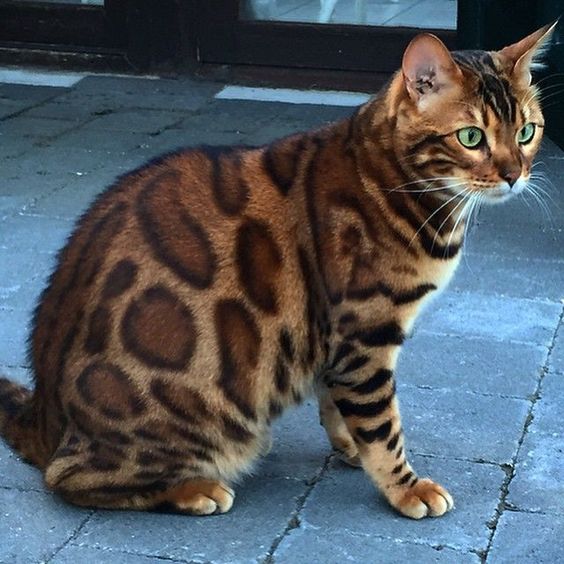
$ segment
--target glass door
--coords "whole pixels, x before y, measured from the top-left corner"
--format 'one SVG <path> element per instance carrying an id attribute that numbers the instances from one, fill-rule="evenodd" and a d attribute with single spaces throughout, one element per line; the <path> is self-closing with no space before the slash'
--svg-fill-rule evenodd
<path id="1" fill-rule="evenodd" d="M 241 4 L 241 14 L 243 18 L 253 20 L 272 20 L 276 21 L 343 24 L 397 27 L 405 27 L 445 29 L 456 30 L 457 6 L 456 0 L 244 0 Z"/>
<path id="2" fill-rule="evenodd" d="M 371 0 L 210 0 L 199 3 L 198 51 L 200 63 L 228 63 L 242 65 L 258 65 L 342 71 L 367 71 L 373 73 L 391 73 L 399 67 L 403 50 L 410 39 L 423 30 L 431 31 L 441 38 L 449 48 L 456 48 L 457 12 L 461 5 L 473 0 Z"/>

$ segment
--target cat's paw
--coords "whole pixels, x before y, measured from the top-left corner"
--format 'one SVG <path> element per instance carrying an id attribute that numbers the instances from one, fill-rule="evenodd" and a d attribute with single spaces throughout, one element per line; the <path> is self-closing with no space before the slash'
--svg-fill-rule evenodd
<path id="1" fill-rule="evenodd" d="M 194 515 L 208 515 L 224 513 L 230 510 L 233 504 L 235 493 L 231 488 L 222 482 L 209 480 L 193 480 L 175 488 L 169 495 L 167 501 L 172 504 L 177 511 Z"/>
<path id="2" fill-rule="evenodd" d="M 394 497 L 397 498 L 391 500 L 392 505 L 405 516 L 415 519 L 420 519 L 426 517 L 437 517 L 442 515 L 449 511 L 453 508 L 454 504 L 453 498 L 443 487 L 429 479 L 420 479 L 414 486 Z"/>

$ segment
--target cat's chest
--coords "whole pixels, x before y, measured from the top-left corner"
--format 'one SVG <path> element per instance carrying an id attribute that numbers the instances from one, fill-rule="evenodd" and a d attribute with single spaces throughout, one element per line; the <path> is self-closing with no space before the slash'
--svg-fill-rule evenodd
<path id="1" fill-rule="evenodd" d="M 434 290 L 423 296 L 419 304 L 419 311 L 442 292 L 448 285 L 452 279 L 460 262 L 461 256 L 461 251 L 456 256 L 448 259 L 438 260 L 429 258 L 419 265 L 418 274 L 416 281 L 417 285 L 434 285 Z"/>

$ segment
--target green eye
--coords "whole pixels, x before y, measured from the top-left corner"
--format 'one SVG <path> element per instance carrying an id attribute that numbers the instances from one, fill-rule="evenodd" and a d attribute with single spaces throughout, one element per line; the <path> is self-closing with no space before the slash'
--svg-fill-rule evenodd
<path id="1" fill-rule="evenodd" d="M 534 136 L 536 128 L 534 123 L 528 123 L 523 126 L 519 132 L 518 131 L 517 139 L 520 144 L 526 144 L 530 142 Z"/>
<path id="2" fill-rule="evenodd" d="M 466 127 L 458 130 L 457 135 L 458 139 L 463 146 L 469 148 L 475 148 L 479 146 L 482 141 L 484 137 L 483 131 L 476 127 Z"/>

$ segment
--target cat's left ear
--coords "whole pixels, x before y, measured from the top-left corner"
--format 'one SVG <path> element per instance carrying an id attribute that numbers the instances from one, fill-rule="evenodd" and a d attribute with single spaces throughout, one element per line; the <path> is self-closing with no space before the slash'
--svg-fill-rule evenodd
<path id="1" fill-rule="evenodd" d="M 516 43 L 502 49 L 499 53 L 506 61 L 511 69 L 511 74 L 522 86 L 526 87 L 530 85 L 532 79 L 531 74 L 531 68 L 536 57 L 538 57 L 549 41 L 558 22 L 558 21 L 547 25 Z"/>

